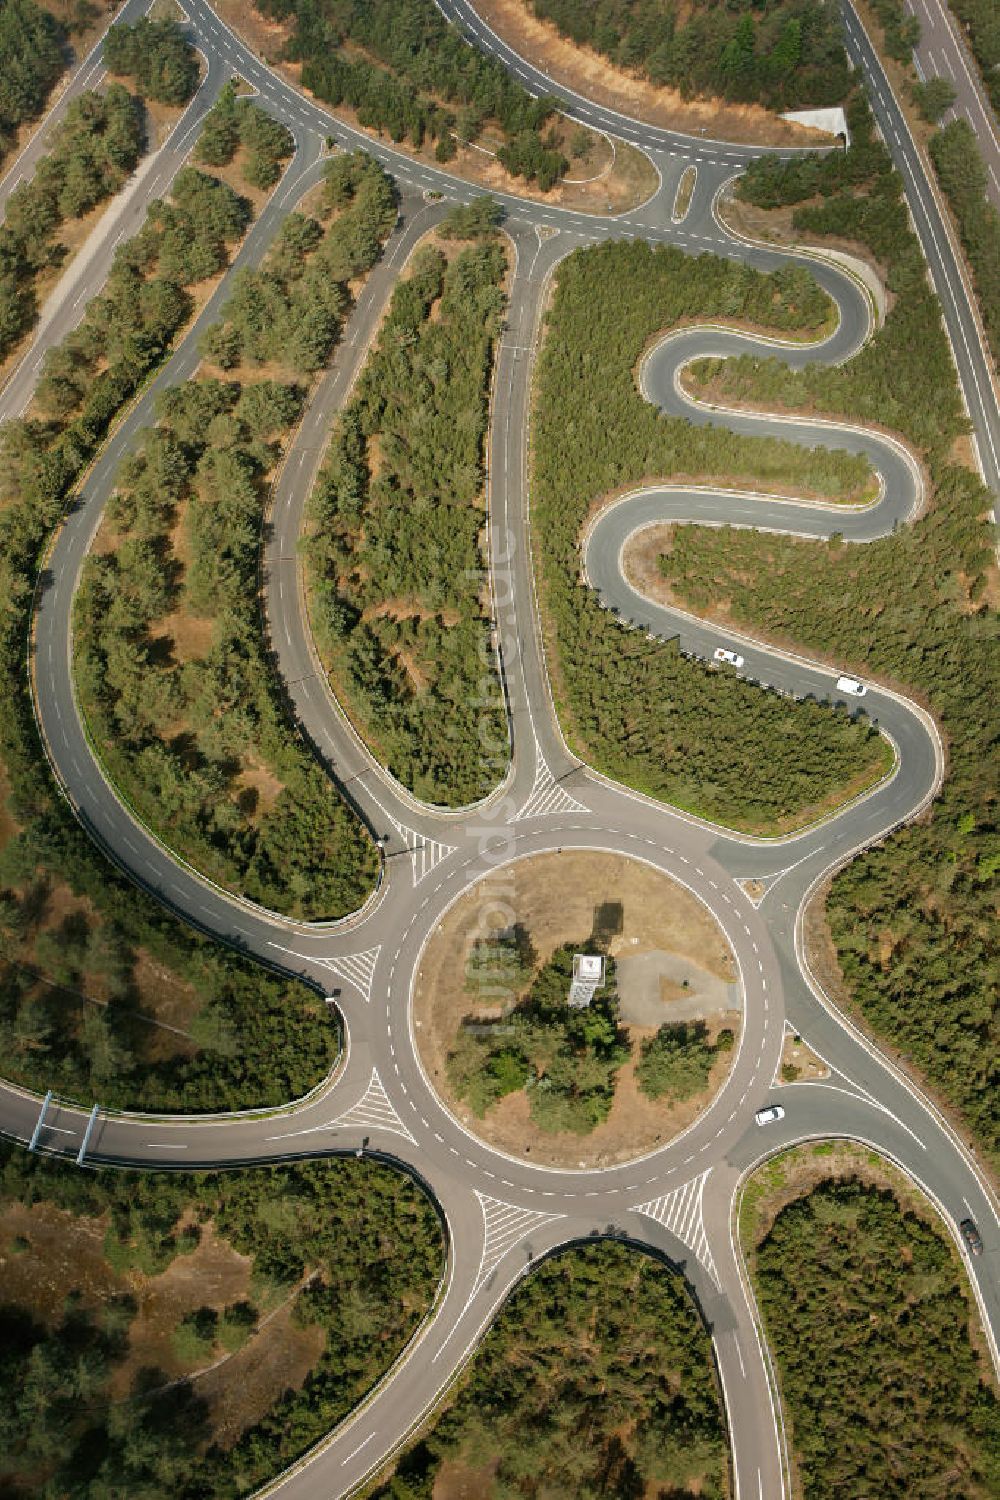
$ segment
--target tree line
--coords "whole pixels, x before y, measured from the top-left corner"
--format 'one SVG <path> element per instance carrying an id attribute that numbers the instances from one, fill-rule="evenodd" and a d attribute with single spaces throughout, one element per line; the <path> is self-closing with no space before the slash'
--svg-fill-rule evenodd
<path id="1" fill-rule="evenodd" d="M 536 99 L 508 73 L 501 62 L 470 46 L 430 0 L 262 0 L 260 9 L 279 20 L 293 19 L 295 28 L 287 50 L 288 57 L 303 64 L 302 84 L 335 108 L 345 103 L 357 111 L 360 125 L 387 131 L 395 142 L 409 141 L 419 149 L 427 139 L 436 141 L 436 158 L 445 163 L 456 154 L 455 136 L 474 142 L 488 122 L 497 122 L 505 140 L 497 154 L 507 170 L 548 190 L 570 166 L 550 132 L 542 132 L 554 113 L 554 100 Z"/>
<path id="2" fill-rule="evenodd" d="M 203 379 L 165 390 L 157 404 L 158 426 L 147 430 L 120 469 L 106 519 L 117 541 L 113 550 L 90 554 L 85 564 L 74 606 L 75 679 L 88 728 L 111 775 L 144 822 L 206 876 L 296 918 L 338 918 L 362 905 L 378 874 L 374 844 L 288 721 L 266 652 L 256 585 L 268 477 L 301 410 L 303 391 L 268 380 L 244 384 Z M 208 627 L 208 640 L 183 652 L 176 648 L 187 619 Z"/>
<path id="3" fill-rule="evenodd" d="M 138 91 L 147 98 L 176 106 L 186 103 L 194 93 L 199 81 L 199 65 L 195 49 L 177 22 L 169 19 L 153 20 L 144 16 L 133 24 L 118 22 L 110 28 L 105 38 L 103 52 L 105 64 L 111 73 L 134 78 Z"/>
<path id="4" fill-rule="evenodd" d="M 966 120 L 958 118 L 931 137 L 929 148 L 935 171 L 957 220 L 961 241 L 969 260 L 988 342 L 995 364 L 1000 365 L 1000 214 L 986 195 L 987 179 L 985 164 L 977 146 L 975 134 Z"/>
<path id="5" fill-rule="evenodd" d="M 31 0 L 6 0 L 0 11 L 0 162 L 14 144 L 19 126 L 38 117 L 42 113 L 49 91 L 63 72 L 66 62 L 61 29 L 51 13 Z"/>
<path id="6" fill-rule="evenodd" d="M 988 93 L 995 110 L 1000 110 L 1000 18 L 993 0 L 948 0 L 951 9 L 963 24 L 980 70 Z"/>
<path id="7" fill-rule="evenodd" d="M 606 1500 L 655 1494 L 677 1500 L 720 1500 L 728 1491 L 728 1448 L 708 1337 L 683 1277 L 652 1258 L 623 1245 L 601 1240 L 549 1257 L 515 1289 L 428 1432 L 402 1453 L 388 1482 L 376 1490 L 373 1500 L 430 1500 L 445 1466 L 461 1465 L 481 1496 L 575 1496 Z"/>
<path id="8" fill-rule="evenodd" d="M 940 315 L 895 179 L 880 143 L 860 139 L 862 153 L 750 170 L 742 188 L 755 201 L 796 203 L 794 226 L 858 239 L 883 261 L 895 299 L 885 325 L 846 367 L 779 375 L 770 364 L 738 361 L 733 386 L 755 400 L 885 423 L 911 442 L 929 467 L 931 504 L 917 522 L 863 548 L 696 528 L 679 528 L 663 567 L 681 598 L 727 605 L 726 615 L 797 649 L 827 653 L 887 678 L 929 705 L 942 726 L 948 748 L 948 776 L 929 817 L 858 857 L 835 880 L 826 907 L 848 991 L 864 1018 L 918 1068 L 941 1095 L 962 1111 L 988 1151 L 1000 1145 L 1000 1114 L 994 1077 L 998 1019 L 992 975 L 997 957 L 995 914 L 1000 853 L 990 768 L 996 755 L 997 616 L 988 595 L 992 559 L 991 494 L 970 471 L 952 462 L 953 444 L 968 429 Z"/>
<path id="9" fill-rule="evenodd" d="M 339 1040 L 322 1005 L 300 984 L 276 978 L 179 923 L 102 857 L 57 792 L 37 732 L 27 673 L 26 650 L 33 586 L 43 549 L 77 478 L 103 438 L 111 419 L 163 357 L 190 308 L 184 277 L 213 273 L 246 223 L 246 205 L 215 180 L 185 171 L 177 175 L 170 199 L 153 205 L 143 232 L 119 250 L 103 294 L 91 303 L 80 326 L 47 356 L 42 415 L 0 426 L 0 654 L 8 690 L 7 712 L 0 720 L 0 757 L 9 789 L 8 808 L 14 826 L 0 851 L 0 947 L 3 969 L 0 1028 L 6 1075 L 29 1087 L 126 1107 L 212 1109 L 275 1105 L 306 1092 L 330 1070 Z M 174 1051 L 150 1044 L 156 1029 L 143 1020 L 137 970 L 144 959 L 168 971 L 174 983 L 190 986 L 198 1000 L 190 1036 Z M 52 924 L 49 913 L 50 892 L 63 883 L 87 902 L 86 915 Z M 84 998 L 100 986 L 107 1009 Z"/>
<path id="10" fill-rule="evenodd" d="M 684 97 L 709 96 L 741 103 L 758 103 L 774 110 L 827 106 L 841 102 L 849 91 L 850 77 L 837 11 L 818 0 L 778 0 L 763 6 L 752 0 L 697 0 L 684 6 L 669 0 L 530 0 L 531 9 L 577 43 L 592 47 L 623 68 L 643 74 L 656 84 L 677 89 Z"/>
<path id="11" fill-rule="evenodd" d="M 953 1251 L 937 1229 L 901 1206 L 892 1193 L 852 1178 L 823 1182 L 782 1209 L 753 1255 L 752 1273 L 791 1428 L 792 1455 L 805 1500 L 836 1500 L 845 1495 L 879 1495 L 891 1500 L 945 1500 L 959 1494 L 971 1500 L 986 1500 L 1000 1487 L 1000 1407 L 972 1346 L 969 1330 L 971 1309 Z"/>
<path id="12" fill-rule="evenodd" d="M 335 421 L 331 442 L 309 504 L 311 531 L 305 545 L 313 627 L 320 653 L 342 700 L 383 763 L 421 798 L 453 806 L 473 801 L 494 787 L 507 761 L 507 729 L 490 637 L 483 538 L 484 447 L 494 346 L 501 327 L 506 256 L 500 242 L 487 241 L 462 250 L 449 262 L 437 247 L 423 247 L 393 294 L 376 348 L 360 376 L 353 399 Z"/>
<path id="13" fill-rule="evenodd" d="M 633 369 L 651 337 L 685 317 L 732 317 L 764 327 L 809 329 L 826 317 L 826 301 L 805 291 L 812 279 L 781 272 L 769 277 L 737 263 L 634 242 L 578 251 L 560 265 L 538 368 L 534 419 L 533 494 L 540 600 L 554 637 L 553 678 L 561 720 L 579 754 L 616 780 L 728 825 L 763 833 L 804 821 L 828 798 L 883 773 L 886 750 L 871 726 L 811 700 L 799 704 L 682 656 L 675 640 L 662 642 L 623 628 L 581 581 L 580 539 L 592 504 L 602 497 L 657 479 L 836 494 L 848 472 L 856 479 L 854 460 L 826 448 L 809 450 L 790 442 L 738 436 L 718 425 L 696 426 L 656 411 L 637 390 Z"/>
<path id="14" fill-rule="evenodd" d="M 80 1218 L 106 1220 L 106 1266 L 118 1273 L 114 1291 L 96 1300 L 73 1293 L 48 1327 L 28 1308 L 8 1301 L 0 1308 L 0 1366 L 9 1396 L 0 1415 L 0 1482 L 13 1500 L 39 1493 L 40 1484 L 78 1500 L 96 1500 L 109 1494 L 174 1495 L 180 1500 L 232 1500 L 257 1489 L 338 1423 L 391 1365 L 431 1305 L 442 1266 L 442 1235 L 437 1213 L 411 1179 L 380 1164 L 350 1158 L 288 1167 L 243 1169 L 223 1174 L 152 1174 L 79 1170 L 0 1142 L 3 1203 L 48 1203 Z M 153 1296 L 167 1296 L 154 1280 L 210 1230 L 252 1262 L 252 1287 L 275 1298 L 288 1297 L 307 1273 L 309 1283 L 294 1296 L 293 1322 L 322 1330 L 320 1355 L 297 1388 L 284 1391 L 261 1418 L 223 1445 L 215 1436 L 212 1410 L 191 1379 L 170 1383 L 163 1371 L 151 1367 L 136 1373 L 124 1400 L 111 1386 L 130 1350 L 131 1326 Z M 196 1361 L 213 1355 L 212 1330 L 235 1347 L 253 1331 L 254 1307 L 246 1302 L 223 1306 L 206 1303 L 176 1327 L 175 1340 Z"/>
<path id="15" fill-rule="evenodd" d="M 120 189 L 135 166 L 143 149 L 144 132 L 137 100 L 120 84 L 111 84 L 104 93 L 87 91 L 69 104 L 65 117 L 52 136 L 53 149 L 41 159 L 31 179 L 18 185 L 9 195 L 0 232 L 0 361 L 13 350 L 37 317 L 36 278 L 44 269 L 58 267 L 67 251 L 55 236 L 64 220 L 80 217 Z"/>

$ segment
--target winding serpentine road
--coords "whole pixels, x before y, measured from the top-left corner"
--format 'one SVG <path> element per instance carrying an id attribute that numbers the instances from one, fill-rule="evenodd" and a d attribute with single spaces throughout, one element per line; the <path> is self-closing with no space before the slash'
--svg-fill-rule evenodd
<path id="1" fill-rule="evenodd" d="M 435 1310 L 371 1398 L 267 1492 L 301 1500 L 351 1493 L 411 1430 L 462 1364 L 512 1285 L 544 1253 L 595 1233 L 617 1233 L 685 1268 L 711 1329 L 731 1436 L 735 1496 L 748 1500 L 786 1495 L 783 1437 L 753 1306 L 731 1233 L 733 1203 L 745 1174 L 766 1155 L 798 1140 L 834 1135 L 870 1141 L 924 1186 L 953 1228 L 968 1213 L 980 1223 L 987 1253 L 967 1265 L 994 1356 L 1000 1308 L 1000 1230 L 991 1193 L 969 1153 L 932 1106 L 829 1006 L 805 964 L 800 927 L 807 897 L 832 868 L 924 807 L 936 792 L 943 764 L 936 729 L 912 703 L 872 685 L 864 705 L 896 745 L 896 770 L 876 791 L 817 826 L 787 838 L 756 841 L 686 816 L 607 782 L 569 754 L 556 722 L 536 618 L 530 558 L 526 471 L 529 377 L 548 277 L 560 259 L 581 244 L 628 235 L 721 254 L 770 270 L 795 257 L 734 239 L 714 215 L 717 193 L 753 151 L 669 134 L 572 98 L 566 112 L 644 146 L 662 173 L 660 191 L 636 212 L 611 220 L 502 196 L 515 258 L 506 331 L 498 349 L 489 451 L 491 564 L 511 743 L 498 749 L 497 790 L 479 806 L 449 814 L 422 804 L 378 765 L 347 724 L 318 669 L 302 604 L 295 549 L 306 494 L 332 413 L 342 405 L 406 255 L 448 203 L 474 189 L 349 129 L 274 75 L 227 29 L 204 0 L 187 0 L 188 21 L 209 66 L 185 122 L 185 141 L 231 72 L 238 72 L 295 134 L 296 155 L 197 323 L 106 445 L 54 541 L 37 604 L 34 660 L 37 712 L 55 772 L 83 824 L 124 871 L 187 920 L 272 966 L 338 993 L 348 1045 L 334 1076 L 282 1112 L 183 1117 L 100 1112 L 87 1142 L 87 1162 L 185 1168 L 265 1162 L 364 1149 L 409 1167 L 430 1189 L 448 1226 L 448 1262 Z M 76 582 L 122 456 L 151 417 L 156 392 L 194 372 L 198 331 L 216 317 L 236 269 L 261 260 L 283 216 L 319 176 L 323 137 L 371 150 L 394 175 L 402 192 L 399 222 L 355 306 L 333 363 L 319 383 L 277 482 L 264 562 L 269 639 L 303 730 L 375 833 L 386 838 L 381 887 L 365 909 L 342 922 L 308 924 L 283 918 L 212 887 L 136 823 L 101 773 L 80 722 L 71 684 L 71 608 Z M 743 986 L 744 1027 L 730 1077 L 711 1106 L 681 1137 L 638 1161 L 598 1171 L 559 1171 L 509 1157 L 473 1138 L 443 1106 L 420 1066 L 410 1029 L 410 988 L 424 945 L 446 909 L 484 873 L 554 847 L 607 849 L 641 858 L 687 886 L 716 915 L 734 949 Z M 692 328 L 660 342 L 643 368 L 647 399 L 687 417 L 865 451 L 885 482 L 878 503 L 858 512 L 660 486 L 632 495 L 602 514 L 586 542 L 588 580 L 621 614 L 703 656 L 719 641 L 718 631 L 636 595 L 621 576 L 620 549 L 637 528 L 654 520 L 726 521 L 822 536 L 834 526 L 860 544 L 906 521 L 920 502 L 918 469 L 900 447 L 868 431 L 707 412 L 684 399 L 675 376 L 689 358 L 752 347 L 745 335 Z M 868 77 L 880 126 L 901 169 L 944 312 L 987 480 L 997 487 L 998 415 L 991 377 L 941 214 L 875 57 L 848 7 L 847 42 Z M 58 1154 L 76 1154 L 88 1125 L 85 1110 L 0 1086 L 0 1122 L 6 1134 Z M 807 261 L 840 310 L 839 327 L 822 346 L 784 348 L 788 360 L 849 359 L 871 332 L 870 301 L 857 282 L 829 260 Z M 831 671 L 745 639 L 746 673 L 793 695 L 836 696 Z M 830 1064 L 827 1081 L 773 1089 L 786 1021 Z M 489 36 L 464 0 L 442 7 L 540 93 L 546 81 Z M 164 191 L 183 154 L 181 137 L 152 163 L 137 201 Z M 699 167 L 691 208 L 680 225 L 671 219 L 676 185 L 689 160 Z M 61 307 L 44 328 L 31 359 L 72 327 L 74 308 Z M 34 375 L 18 372 L 0 400 L 4 415 L 18 409 Z M 752 1112 L 779 1096 L 787 1117 L 761 1136 Z M 751 878 L 764 888 L 755 904 L 740 882 Z"/>

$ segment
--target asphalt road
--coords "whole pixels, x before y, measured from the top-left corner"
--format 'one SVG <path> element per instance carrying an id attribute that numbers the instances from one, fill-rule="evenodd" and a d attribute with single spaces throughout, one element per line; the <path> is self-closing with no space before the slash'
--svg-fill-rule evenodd
<path id="1" fill-rule="evenodd" d="M 198 331 L 216 317 L 237 268 L 259 262 L 283 217 L 319 175 L 322 137 L 371 146 L 254 60 L 202 0 L 185 6 L 210 68 L 196 108 L 203 111 L 228 72 L 237 71 L 296 135 L 298 153 L 197 324 L 107 444 L 55 540 L 38 598 L 34 661 L 38 715 L 55 769 L 83 824 L 134 880 L 209 933 L 338 996 L 349 1044 L 334 1076 L 285 1111 L 181 1119 L 99 1112 L 86 1161 L 171 1168 L 261 1162 L 363 1149 L 405 1164 L 427 1184 L 447 1223 L 449 1263 L 434 1315 L 376 1394 L 274 1490 L 295 1498 L 350 1494 L 406 1434 L 458 1368 L 510 1287 L 542 1255 L 574 1239 L 611 1231 L 683 1265 L 711 1326 L 732 1436 L 736 1495 L 784 1496 L 781 1432 L 766 1379 L 766 1359 L 730 1232 L 732 1197 L 762 1151 L 818 1135 L 851 1135 L 884 1149 L 932 1193 L 952 1228 L 969 1211 L 981 1226 L 987 1253 L 967 1266 L 988 1328 L 1000 1316 L 1000 1231 L 992 1200 L 971 1156 L 930 1105 L 828 1006 L 801 956 L 801 910 L 815 883 L 853 851 L 914 814 L 936 790 L 941 755 L 933 725 L 911 704 L 873 686 L 864 702 L 898 747 L 897 772 L 872 795 L 815 828 L 781 841 L 744 839 L 609 784 L 569 754 L 556 722 L 537 622 L 530 559 L 526 453 L 530 373 L 548 275 L 562 256 L 600 237 L 630 235 L 728 255 L 770 269 L 791 257 L 732 239 L 713 215 L 716 193 L 736 168 L 733 149 L 652 132 L 650 149 L 664 177 L 659 194 L 634 214 L 612 221 L 503 197 L 516 265 L 496 371 L 489 455 L 490 541 L 498 648 L 510 718 L 511 745 L 497 747 L 497 791 L 478 807 L 448 814 L 421 804 L 382 769 L 350 729 L 316 668 L 294 553 L 303 507 L 331 414 L 342 405 L 404 258 L 439 212 L 425 193 L 468 199 L 471 187 L 378 144 L 373 150 L 400 182 L 400 222 L 348 321 L 336 359 L 318 386 L 276 484 L 265 558 L 265 602 L 270 640 L 302 727 L 376 835 L 389 834 L 380 891 L 363 911 L 339 924 L 294 923 L 223 893 L 184 866 L 134 820 L 100 772 L 77 714 L 70 666 L 72 594 L 120 459 L 152 416 L 156 392 L 194 372 Z M 421 1068 L 410 1032 L 410 984 L 426 940 L 449 905 L 483 874 L 544 848 L 600 847 L 638 856 L 687 885 L 724 926 L 741 970 L 745 1023 L 729 1079 L 709 1109 L 684 1135 L 640 1161 L 598 1171 L 558 1172 L 489 1149 L 447 1112 Z M 865 450 L 885 479 L 879 504 L 859 513 L 655 488 L 610 510 L 588 540 L 588 577 L 622 613 L 707 655 L 718 633 L 624 593 L 618 560 L 624 538 L 647 518 L 722 519 L 820 534 L 835 526 L 860 544 L 911 515 L 917 494 L 914 471 L 900 451 L 876 436 L 753 418 L 754 428 Z M 900 161 L 953 340 L 980 447 L 995 462 L 996 407 L 939 215 L 878 65 L 851 34 Z M 83 1141 L 87 1112 L 53 1101 L 41 1119 L 39 1099 L 7 1085 L 0 1092 L 2 1130 L 45 1151 L 75 1154 Z M 692 331 L 661 344 L 647 363 L 643 385 L 650 399 L 680 410 L 674 374 L 686 358 L 736 348 L 729 335 Z M 831 265 L 812 263 L 841 312 L 839 328 L 813 357 L 848 359 L 869 332 L 868 307 L 855 282 Z M 791 694 L 831 694 L 829 671 L 746 640 L 747 674 Z M 774 1089 L 786 1021 L 830 1064 L 828 1081 Z M 670 212 L 687 151 L 700 169 L 689 215 L 676 226 Z M 787 1111 L 780 1125 L 758 1130 L 752 1112 L 779 1096 Z M 736 879 L 759 878 L 765 893 L 756 905 Z M 180 162 L 164 157 L 154 180 L 165 184 Z"/>
<path id="2" fill-rule="evenodd" d="M 959 21 L 952 12 L 946 0 L 906 0 L 907 8 L 921 23 L 921 40 L 914 52 L 914 60 L 919 76 L 926 79 L 936 76 L 944 77 L 953 84 L 956 94 L 954 105 L 943 115 L 942 123 L 946 124 L 957 118 L 964 118 L 973 129 L 987 169 L 987 193 L 994 205 L 1000 210 L 1000 132 L 995 113 L 984 89 L 978 67 Z"/>

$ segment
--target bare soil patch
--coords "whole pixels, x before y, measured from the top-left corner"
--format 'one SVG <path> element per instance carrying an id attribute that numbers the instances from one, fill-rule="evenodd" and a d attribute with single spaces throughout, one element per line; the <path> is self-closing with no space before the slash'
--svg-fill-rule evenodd
<path id="1" fill-rule="evenodd" d="M 560 183 L 548 193 L 508 173 L 490 152 L 488 148 L 459 144 L 457 155 L 445 166 L 447 173 L 477 184 L 490 191 L 499 191 L 562 207 L 584 209 L 597 214 L 621 214 L 641 205 L 656 191 L 659 179 L 650 161 L 640 152 L 616 142 L 616 164 L 609 174 L 592 183 Z M 359 122 L 356 112 L 345 105 L 334 109 L 301 85 L 301 64 L 282 61 L 283 50 L 292 30 L 289 26 L 269 22 L 244 0 L 219 0 L 215 8 L 227 24 L 271 67 L 331 117 L 375 138 L 388 139 L 385 133 L 371 130 Z M 407 142 L 393 143 L 393 148 L 421 163 L 440 169 L 431 141 L 418 151 Z"/>
<path id="2" fill-rule="evenodd" d="M 777 145 L 821 145 L 831 140 L 828 135 L 785 120 L 758 105 L 735 105 L 713 98 L 684 100 L 678 91 L 658 86 L 641 77 L 618 68 L 600 53 L 563 37 L 553 23 L 538 19 L 522 0 L 477 0 L 476 11 L 504 41 L 552 79 L 554 93 L 562 86 L 637 119 L 694 136 L 738 142 Z"/>
<path id="3" fill-rule="evenodd" d="M 717 979 L 731 984 L 737 976 L 728 942 L 714 918 L 691 893 L 659 871 L 636 860 L 597 851 L 569 850 L 542 854 L 508 865 L 482 880 L 447 913 L 424 952 L 411 1000 L 414 1033 L 423 1067 L 446 1104 L 468 1129 L 504 1151 L 559 1167 L 608 1166 L 646 1153 L 675 1136 L 704 1110 L 727 1076 L 734 1053 L 719 1054 L 704 1092 L 677 1103 L 649 1100 L 637 1087 L 634 1070 L 641 1042 L 656 1033 L 656 1026 L 629 1026 L 633 1057 L 618 1072 L 614 1102 L 607 1120 L 585 1136 L 543 1133 L 530 1117 L 528 1095 L 523 1091 L 505 1096 L 480 1121 L 453 1092 L 447 1073 L 447 1058 L 462 1023 L 495 1021 L 500 1015 L 495 1001 L 479 999 L 465 989 L 465 962 L 475 939 L 520 923 L 543 964 L 559 946 L 601 934 L 612 956 L 661 951 L 695 964 Z M 705 1016 L 705 1025 L 713 1042 L 723 1028 L 738 1031 L 742 1017 L 737 1010 Z"/>

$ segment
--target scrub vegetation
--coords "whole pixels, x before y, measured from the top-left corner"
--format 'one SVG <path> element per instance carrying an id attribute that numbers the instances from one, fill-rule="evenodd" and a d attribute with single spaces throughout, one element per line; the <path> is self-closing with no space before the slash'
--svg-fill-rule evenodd
<path id="1" fill-rule="evenodd" d="M 713 482 L 767 490 L 781 487 L 835 496 L 859 482 L 857 460 L 842 453 L 738 435 L 663 415 L 641 397 L 634 370 L 649 339 L 685 318 L 724 317 L 785 331 L 812 330 L 826 318 L 827 302 L 807 273 L 792 269 L 769 276 L 706 254 L 694 260 L 676 249 L 615 243 L 575 253 L 561 264 L 535 383 L 533 506 L 542 608 L 551 645 L 554 684 L 563 725 L 581 756 L 615 779 L 727 825 L 765 834 L 793 827 L 885 773 L 888 749 L 867 722 L 811 701 L 793 705 L 776 694 L 682 657 L 675 642 L 661 643 L 622 629 L 580 579 L 580 540 L 590 510 L 604 496 L 655 480 Z"/>
<path id="2" fill-rule="evenodd" d="M 13 146 L 20 126 L 37 118 L 43 111 L 49 91 L 63 72 L 66 64 L 60 26 L 48 11 L 29 0 L 6 0 L 0 10 L 0 163 Z"/>
<path id="3" fill-rule="evenodd" d="M 890 1041 L 966 1119 L 990 1153 L 1000 1145 L 1000 1111 L 995 1079 L 998 843 L 995 787 L 997 628 L 989 593 L 993 541 L 987 515 L 994 498 L 972 473 L 951 461 L 952 444 L 967 428 L 944 331 L 894 172 L 880 143 L 868 141 L 866 174 L 856 153 L 784 166 L 754 166 L 741 190 L 761 206 L 794 203 L 794 227 L 858 239 L 883 261 L 896 299 L 882 330 L 856 359 L 842 368 L 791 375 L 767 361 L 734 361 L 725 389 L 772 407 L 805 405 L 857 419 L 885 421 L 917 447 L 929 468 L 931 501 L 927 514 L 897 533 L 862 548 L 692 527 L 678 529 L 664 566 L 675 594 L 696 608 L 725 607 L 728 617 L 802 650 L 826 653 L 890 679 L 928 704 L 942 726 L 948 748 L 948 775 L 930 816 L 855 859 L 834 881 L 826 909 L 848 995 L 879 1036 Z"/>
<path id="4" fill-rule="evenodd" d="M 304 986 L 278 979 L 191 932 L 105 862 L 56 790 L 38 737 L 29 690 L 26 646 L 35 578 L 46 541 L 75 482 L 99 446 L 113 418 L 162 359 L 191 311 L 190 286 L 225 267 L 229 248 L 245 229 L 248 211 L 242 200 L 214 178 L 186 168 L 176 177 L 171 196 L 154 206 L 140 235 L 119 249 L 103 294 L 90 304 L 81 324 L 47 357 L 34 415 L 0 426 L 0 658 L 8 691 L 0 738 L 6 805 L 0 831 L 0 952 L 3 968 L 0 1034 L 6 1076 L 34 1088 L 107 1104 L 151 1108 L 225 1109 L 279 1104 L 308 1090 L 328 1072 L 337 1053 L 337 1032 Z"/>
<path id="5" fill-rule="evenodd" d="M 570 166 L 548 125 L 553 116 L 555 100 L 534 97 L 508 73 L 501 62 L 470 46 L 430 0 L 259 0 L 258 9 L 277 20 L 293 20 L 295 28 L 286 56 L 302 63 L 302 84 L 335 108 L 343 104 L 356 110 L 360 125 L 386 131 L 395 142 L 408 141 L 417 148 L 432 139 L 438 162 L 448 162 L 457 152 L 456 136 L 474 143 L 487 125 L 495 126 L 502 137 L 496 154 L 507 171 L 549 190 Z"/>
<path id="6" fill-rule="evenodd" d="M 67 251 L 58 238 L 58 229 L 68 219 L 79 218 L 121 189 L 142 152 L 144 132 L 137 100 L 120 84 L 111 84 L 104 93 L 86 92 L 69 104 L 64 120 L 51 135 L 52 150 L 41 159 L 31 179 L 16 186 L 7 201 L 0 233 L 0 361 L 15 347 L 37 317 L 36 279 L 42 271 L 59 266 Z"/>
<path id="7" fill-rule="evenodd" d="M 572 1495 L 597 1500 L 656 1494 L 676 1500 L 720 1500 L 727 1492 L 727 1447 L 708 1338 L 682 1276 L 637 1251 L 605 1241 L 561 1252 L 543 1263 L 512 1294 L 432 1428 L 397 1460 L 393 1476 L 376 1493 L 373 1500 L 428 1500 L 450 1479 L 456 1492 L 486 1499 Z"/>
<path id="8" fill-rule="evenodd" d="M 461 806 L 488 793 L 497 780 L 497 746 L 507 755 L 507 729 L 491 643 L 484 551 L 484 451 L 494 345 L 502 324 L 506 254 L 498 240 L 459 249 L 450 259 L 437 246 L 423 246 L 394 293 L 376 347 L 361 375 L 352 400 L 338 417 L 309 508 L 311 533 L 305 544 L 312 620 L 318 648 L 335 690 L 381 762 L 419 797 L 436 803 Z"/>
<path id="9" fill-rule="evenodd" d="M 110 72 L 134 78 L 138 91 L 148 98 L 172 105 L 182 105 L 191 98 L 199 82 L 199 66 L 196 52 L 175 20 L 152 20 L 145 15 L 132 25 L 120 21 L 110 28 L 105 39 L 103 52 L 105 64 Z"/>
<path id="10" fill-rule="evenodd" d="M 836 1500 L 845 1495 L 877 1494 L 891 1500 L 943 1500 L 959 1494 L 971 1500 L 986 1500 L 1000 1487 L 1000 1414 L 995 1394 L 985 1380 L 969 1336 L 970 1306 L 953 1250 L 935 1226 L 901 1206 L 894 1194 L 856 1178 L 821 1183 L 782 1208 L 751 1256 L 751 1270 L 791 1429 L 792 1458 L 805 1500 Z"/>
<path id="11" fill-rule="evenodd" d="M 18 1204 L 69 1214 L 76 1238 L 87 1226 L 103 1236 L 103 1256 L 88 1255 L 89 1284 L 66 1286 L 54 1304 L 42 1307 L 32 1294 L 0 1305 L 0 1364 L 8 1397 L 0 1414 L 0 1486 L 14 1500 L 47 1491 L 92 1500 L 112 1494 L 224 1500 L 255 1491 L 343 1418 L 399 1354 L 431 1304 L 443 1262 L 440 1224 L 430 1203 L 408 1178 L 376 1163 L 346 1160 L 210 1174 L 81 1172 L 0 1143 L 2 1216 Z M 184 1257 L 198 1263 L 201 1246 L 212 1243 L 216 1260 L 226 1248 L 229 1279 L 244 1284 L 244 1293 L 228 1304 L 207 1290 L 208 1300 L 182 1311 Z M 274 1342 L 308 1351 L 283 1388 L 277 1369 L 264 1395 L 236 1395 L 244 1422 L 223 1419 L 233 1398 L 222 1383 L 199 1378 L 199 1368 L 228 1357 L 220 1373 L 259 1392 L 257 1364 L 275 1360 Z M 168 1370 L 142 1364 L 142 1340 L 170 1302 L 176 1320 Z M 19 1248 L 41 1258 L 31 1241 L 38 1220 L 29 1215 Z M 255 1333 L 262 1314 L 282 1306 L 281 1321 Z"/>
<path id="12" fill-rule="evenodd" d="M 646 76 L 654 83 L 677 89 L 685 98 L 714 95 L 735 103 L 758 103 L 778 111 L 838 104 L 848 92 L 850 76 L 837 13 L 819 0 L 778 0 L 767 5 L 698 0 L 681 5 L 675 0 L 527 0 L 535 16 L 553 22 L 563 35 L 603 53 L 619 66 Z"/>

